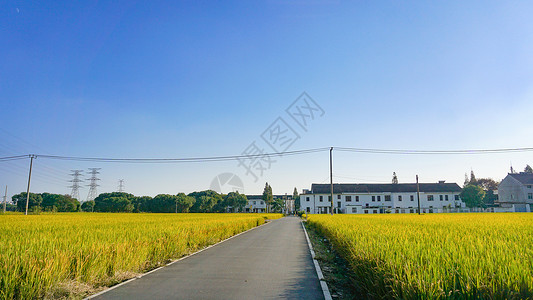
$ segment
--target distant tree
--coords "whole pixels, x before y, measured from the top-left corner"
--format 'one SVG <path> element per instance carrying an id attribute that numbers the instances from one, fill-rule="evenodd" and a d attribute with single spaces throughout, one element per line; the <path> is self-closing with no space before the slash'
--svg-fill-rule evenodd
<path id="1" fill-rule="evenodd" d="M 69 195 L 65 195 L 46 193 L 42 193 L 41 196 L 43 200 L 41 206 L 43 210 L 48 211 L 69 212 L 73 212 L 78 211 L 80 207 L 80 203 Z"/>
<path id="2" fill-rule="evenodd" d="M 398 178 L 395 172 L 393 172 L 392 184 L 398 184 Z"/>
<path id="3" fill-rule="evenodd" d="M 295 186 L 293 193 L 293 198 L 295 207 L 295 211 L 298 211 L 300 208 L 300 197 L 296 188 Z"/>
<path id="4" fill-rule="evenodd" d="M 29 198 L 28 206 L 28 210 L 33 211 L 40 211 L 41 209 L 42 197 L 40 194 L 30 193 Z M 12 202 L 17 206 L 17 210 L 23 212 L 25 211 L 26 207 L 27 194 L 26 192 L 22 192 L 22 193 L 12 196 Z"/>
<path id="5" fill-rule="evenodd" d="M 524 170 L 524 172 L 529 174 L 533 174 L 533 169 L 529 164 L 527 165 L 526 166 Z"/>
<path id="6" fill-rule="evenodd" d="M 265 202 L 266 206 L 266 212 L 269 212 L 269 208 L 273 201 L 273 195 L 271 186 L 266 182 L 262 197 L 262 200 Z"/>
<path id="7" fill-rule="evenodd" d="M 243 211 L 243 208 L 247 205 L 248 201 L 247 197 L 243 194 L 241 194 L 237 191 L 238 192 L 231 192 L 226 195 L 224 199 L 225 207 L 231 207 L 233 212 Z"/>
<path id="8" fill-rule="evenodd" d="M 499 182 L 496 181 L 491 178 L 480 178 L 476 179 L 475 184 L 471 184 L 479 187 L 485 191 L 485 195 L 483 199 L 483 203 L 486 205 L 493 205 L 494 203 L 498 198 L 498 196 L 494 193 L 498 188 Z"/>
<path id="9" fill-rule="evenodd" d="M 151 208 L 152 202 L 152 197 L 148 196 L 139 196 L 141 197 L 136 197 L 131 200 L 134 207 L 133 213 L 134 212 L 138 213 L 141 212 L 152 212 L 152 206 Z"/>
<path id="10" fill-rule="evenodd" d="M 477 181 L 473 170 L 471 170 L 470 178 L 469 183 L 469 184 L 473 184 L 473 185 L 477 184 Z"/>
<path id="11" fill-rule="evenodd" d="M 195 202 L 195 198 L 193 197 L 188 196 L 183 193 L 178 193 L 180 194 L 177 194 L 175 199 L 176 201 L 176 212 L 181 213 L 185 213 L 189 212 L 189 210 L 193 205 Z"/>
<path id="12" fill-rule="evenodd" d="M 207 191 L 196 192 L 190 193 L 188 196 L 195 198 L 195 202 L 189 211 L 199 213 L 220 212 L 224 212 L 224 201 L 223 196 L 212 190 L 205 190 Z"/>
<path id="13" fill-rule="evenodd" d="M 469 178 L 468 177 L 467 173 L 465 173 L 465 178 L 464 182 L 463 187 L 466 187 L 470 182 Z"/>
<path id="14" fill-rule="evenodd" d="M 278 198 L 277 199 L 273 199 L 272 203 L 271 201 L 272 207 L 272 212 L 280 213 L 283 211 L 284 205 L 284 199 Z"/>
<path id="15" fill-rule="evenodd" d="M 94 210 L 95 203 L 92 199 L 91 201 L 87 201 L 82 203 L 81 208 L 82 211 L 87 212 L 93 212 Z"/>
<path id="16" fill-rule="evenodd" d="M 463 189 L 460 195 L 462 199 L 465 203 L 467 207 L 486 207 L 485 202 L 484 204 L 483 200 L 485 196 L 485 192 L 481 187 L 474 185 L 470 184 L 463 188 Z"/>
<path id="17" fill-rule="evenodd" d="M 95 204 L 94 211 L 101 212 L 133 212 L 134 208 L 132 202 L 135 198 L 135 196 L 131 194 L 122 192 L 114 192 L 110 193 L 103 193 L 97 196 L 94 200 Z"/>

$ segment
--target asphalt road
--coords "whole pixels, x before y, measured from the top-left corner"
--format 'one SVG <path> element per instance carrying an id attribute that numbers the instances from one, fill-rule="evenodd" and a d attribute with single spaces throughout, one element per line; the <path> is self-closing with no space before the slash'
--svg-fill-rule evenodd
<path id="1" fill-rule="evenodd" d="M 295 217 L 285 217 L 245 233 L 211 248 L 102 294 L 94 299 L 258 299 L 324 299 L 320 285 L 299 219 Z"/>

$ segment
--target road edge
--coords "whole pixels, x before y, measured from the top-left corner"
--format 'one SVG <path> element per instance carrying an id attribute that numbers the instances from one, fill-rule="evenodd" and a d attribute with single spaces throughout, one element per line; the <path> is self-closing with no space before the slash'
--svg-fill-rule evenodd
<path id="1" fill-rule="evenodd" d="M 112 286 L 102 291 L 84 298 L 82 300 L 87 300 L 92 299 L 101 295 L 105 294 L 105 293 L 138 279 L 164 268 L 169 266 L 180 261 L 195 255 L 209 249 L 238 236 L 265 225 L 273 222 L 271 221 L 279 220 L 278 218 L 273 220 L 265 220 L 265 223 L 259 225 L 237 234 L 220 241 L 214 244 L 210 245 L 195 252 L 182 257 L 176 260 L 174 260 L 169 263 L 165 265 L 149 271 L 127 280 L 118 284 Z M 307 232 L 306 235 L 307 237 Z"/>
<path id="2" fill-rule="evenodd" d="M 322 272 L 320 266 L 318 262 L 315 258 L 315 253 L 307 232 L 305 227 L 303 221 L 300 221 L 305 234 L 309 249 L 312 257 L 316 272 L 318 276 L 325 300 L 332 300 L 332 297 Z"/>

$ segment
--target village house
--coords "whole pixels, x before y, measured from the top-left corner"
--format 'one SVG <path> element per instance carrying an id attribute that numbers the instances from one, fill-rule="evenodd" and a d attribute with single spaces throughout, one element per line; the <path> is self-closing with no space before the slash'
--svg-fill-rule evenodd
<path id="1" fill-rule="evenodd" d="M 333 205 L 336 213 L 359 214 L 402 213 L 416 213 L 418 208 L 417 183 L 377 184 L 363 184 L 333 184 Z M 460 211 L 466 207 L 460 198 L 461 188 L 455 183 L 447 183 L 440 181 L 436 183 L 419 183 L 420 207 L 422 213 L 430 213 Z M 311 190 L 304 190 L 300 197 L 301 210 L 312 214 L 331 213 L 331 184 L 312 184 Z"/>
<path id="2" fill-rule="evenodd" d="M 520 173 L 509 173 L 501 182 L 498 187 L 498 202 L 501 207 L 509 208 L 513 211 L 518 212 L 529 212 L 533 211 L 533 174 L 522 172 Z"/>

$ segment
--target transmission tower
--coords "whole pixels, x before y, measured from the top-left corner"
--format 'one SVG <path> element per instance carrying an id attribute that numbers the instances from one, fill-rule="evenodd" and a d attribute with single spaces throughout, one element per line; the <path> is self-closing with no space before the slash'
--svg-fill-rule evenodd
<path id="1" fill-rule="evenodd" d="M 120 179 L 119 181 L 118 192 L 124 192 L 124 179 Z"/>
<path id="2" fill-rule="evenodd" d="M 90 182 L 89 187 L 90 187 L 86 201 L 91 201 L 95 199 L 98 195 L 97 194 L 97 185 L 98 187 L 97 181 L 101 179 L 97 178 L 97 174 L 100 174 L 99 170 L 102 168 L 89 168 L 91 177 L 89 178 Z"/>
<path id="3" fill-rule="evenodd" d="M 80 183 L 84 181 L 80 179 L 80 176 L 83 176 L 82 172 L 84 171 L 82 170 L 71 170 L 72 173 L 69 175 L 73 176 L 73 179 L 68 182 L 72 182 L 72 185 L 68 187 L 72 188 L 71 193 L 71 197 L 81 202 L 81 200 L 79 196 Z"/>

